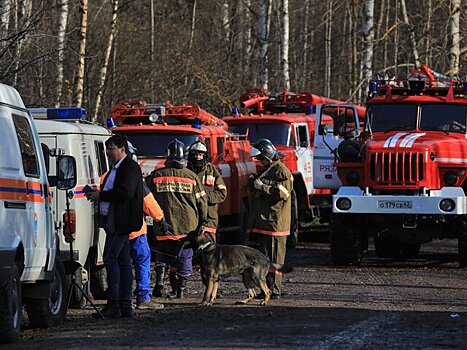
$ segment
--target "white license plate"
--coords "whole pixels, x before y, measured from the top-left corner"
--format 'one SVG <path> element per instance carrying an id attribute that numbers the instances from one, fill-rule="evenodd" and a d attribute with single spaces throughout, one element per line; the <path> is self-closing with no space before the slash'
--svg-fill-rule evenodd
<path id="1" fill-rule="evenodd" d="M 153 221 L 152 217 L 148 216 L 145 217 L 146 223 L 148 226 L 153 226 Z"/>
<path id="2" fill-rule="evenodd" d="M 412 209 L 413 205 L 412 201 L 394 200 L 379 200 L 378 203 L 378 208 L 381 209 Z"/>

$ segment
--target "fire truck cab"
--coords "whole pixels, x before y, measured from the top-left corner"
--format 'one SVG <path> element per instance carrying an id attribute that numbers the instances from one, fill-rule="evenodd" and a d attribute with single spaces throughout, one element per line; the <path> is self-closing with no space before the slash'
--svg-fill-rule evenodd
<path id="1" fill-rule="evenodd" d="M 325 167 L 320 162 L 316 163 L 316 148 L 322 140 L 315 141 L 316 118 L 315 109 L 319 103 L 332 103 L 339 104 L 343 102 L 314 95 L 308 92 L 297 94 L 291 94 L 286 91 L 279 94 L 268 94 L 263 91 L 256 90 L 245 93 L 240 97 L 241 107 L 249 109 L 249 114 L 241 115 L 236 108 L 231 116 L 222 119 L 229 124 L 229 130 L 236 133 L 246 134 L 252 144 L 263 138 L 269 139 L 284 156 L 282 161 L 292 171 L 294 178 L 294 189 L 292 193 L 292 219 L 291 236 L 295 240 L 289 241 L 289 245 L 295 245 L 300 225 L 300 231 L 309 227 L 319 227 L 328 224 L 331 210 L 331 188 L 319 184 L 320 178 L 316 176 L 316 167 Z M 325 166 L 329 168 L 329 172 L 334 172 L 331 161 Z M 358 111 L 362 117 L 364 113 L 361 108 Z M 327 123 L 333 122 L 329 117 Z"/>
<path id="2" fill-rule="evenodd" d="M 227 187 L 228 193 L 226 201 L 219 206 L 219 213 L 220 219 L 218 231 L 218 237 L 221 242 L 248 243 L 246 232 L 248 209 L 248 198 L 247 183 L 248 177 L 256 171 L 255 165 L 250 156 L 250 144 L 245 138 L 227 131 L 227 124 L 215 116 L 192 104 L 173 106 L 168 102 L 164 104 L 146 104 L 144 101 L 124 101 L 113 107 L 111 112 L 112 120 L 118 125 L 112 128 L 112 132 L 126 135 L 132 144 L 136 147 L 138 159 L 144 176 L 156 169 L 164 166 L 167 145 L 176 138 L 184 143 L 187 148 L 195 141 L 200 140 L 204 142 L 208 149 L 209 161 L 218 168 Z M 152 225 L 151 218 L 147 218 L 148 224 Z"/>
<path id="3" fill-rule="evenodd" d="M 359 264 L 368 243 L 368 237 L 373 237 L 377 256 L 385 258 L 413 258 L 417 256 L 421 245 L 434 239 L 457 238 L 460 266 L 467 266 L 467 134 L 466 130 L 467 108 L 467 81 L 440 75 L 423 64 L 420 70 L 414 70 L 406 80 L 394 79 L 378 79 L 370 81 L 366 121 L 364 130 L 355 129 L 351 138 L 342 142 L 336 150 L 336 169 L 342 185 L 333 197 L 333 213 L 331 223 L 331 251 L 333 262 L 338 265 Z M 332 138 L 329 134 L 321 137 Z"/>

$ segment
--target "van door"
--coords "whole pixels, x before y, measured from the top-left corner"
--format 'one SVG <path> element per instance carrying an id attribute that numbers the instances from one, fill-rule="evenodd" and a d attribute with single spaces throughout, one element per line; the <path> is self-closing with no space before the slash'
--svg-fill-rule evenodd
<path id="1" fill-rule="evenodd" d="M 307 190 L 308 195 L 314 194 L 313 179 L 313 169 L 312 167 L 313 153 L 310 147 L 310 143 L 308 125 L 307 123 L 298 123 L 294 125 L 295 133 L 295 141 L 296 147 L 295 151 L 297 158 L 297 169 L 303 176 Z"/>
<path id="2" fill-rule="evenodd" d="M 28 119 L 25 115 L 13 114 L 13 120 L 19 144 L 25 179 L 25 193 L 27 218 L 26 231 L 29 239 L 25 240 L 24 244 L 25 252 L 25 266 L 29 266 L 30 270 L 25 269 L 23 276 L 23 280 L 28 280 L 28 274 L 41 270 L 52 257 L 48 257 L 48 248 L 54 246 L 53 241 L 55 237 L 49 233 L 54 232 L 50 215 L 51 209 L 49 201 L 48 184 L 46 178 L 44 162 L 40 157 L 43 157 L 38 138 L 34 138 L 31 126 Z"/>

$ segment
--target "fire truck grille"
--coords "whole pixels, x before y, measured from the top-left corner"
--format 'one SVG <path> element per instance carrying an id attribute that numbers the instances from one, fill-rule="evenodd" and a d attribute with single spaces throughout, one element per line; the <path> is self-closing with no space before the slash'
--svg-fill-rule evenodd
<path id="1" fill-rule="evenodd" d="M 394 153 L 377 153 L 371 154 L 370 161 L 370 177 L 372 181 L 389 185 L 414 184 L 421 181 L 424 177 L 423 153 L 406 152 L 402 153 L 396 152 Z"/>

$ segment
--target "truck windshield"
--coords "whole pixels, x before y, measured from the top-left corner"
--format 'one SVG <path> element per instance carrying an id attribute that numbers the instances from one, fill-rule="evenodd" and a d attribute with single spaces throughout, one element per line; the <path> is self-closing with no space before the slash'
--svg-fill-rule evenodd
<path id="1" fill-rule="evenodd" d="M 195 141 L 199 140 L 198 135 L 190 134 L 132 134 L 134 133 L 126 135 L 128 139 L 133 145 L 137 150 L 137 156 L 140 158 L 151 158 L 166 157 L 166 149 L 168 144 L 176 138 L 185 144 L 186 149 Z"/>
<path id="2" fill-rule="evenodd" d="M 416 129 L 417 111 L 417 105 L 413 104 L 386 104 L 384 105 L 379 105 L 369 106 L 367 110 L 367 130 L 373 132 L 380 132 L 396 130 L 412 130 Z"/>
<path id="3" fill-rule="evenodd" d="M 244 134 L 248 133 L 248 137 L 249 141 L 253 144 L 261 139 L 266 138 L 270 140 L 274 145 L 281 145 L 288 146 L 290 142 L 290 125 L 280 124 L 259 124 L 245 124 L 231 125 L 230 130 L 235 133 Z"/>
<path id="4" fill-rule="evenodd" d="M 421 106 L 420 129 L 425 130 L 464 133 L 466 132 L 467 106 L 466 105 L 446 104 L 425 104 Z"/>

